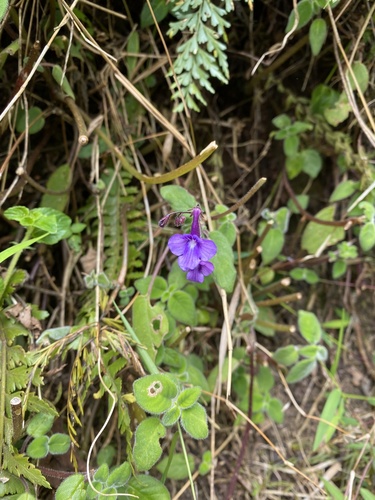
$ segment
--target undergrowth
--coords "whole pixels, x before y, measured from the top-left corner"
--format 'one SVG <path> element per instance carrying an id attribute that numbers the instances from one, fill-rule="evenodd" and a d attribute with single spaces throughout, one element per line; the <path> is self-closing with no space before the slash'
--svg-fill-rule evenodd
<path id="1" fill-rule="evenodd" d="M 87 2 L 16 3 L 0 0 L 0 120 L 1 160 L 0 397 L 0 497 L 22 499 L 151 498 L 325 498 L 375 499 L 373 390 L 375 378 L 373 322 L 374 250 L 375 245 L 374 166 L 375 125 L 372 112 L 374 37 L 372 21 L 375 8 L 369 1 L 301 0 L 292 7 L 290 2 L 175 1 L 117 2 L 108 7 Z"/>

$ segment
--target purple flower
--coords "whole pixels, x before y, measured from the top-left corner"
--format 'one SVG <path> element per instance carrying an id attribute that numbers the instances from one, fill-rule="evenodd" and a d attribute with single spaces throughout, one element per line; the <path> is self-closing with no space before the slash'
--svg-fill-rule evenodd
<path id="1" fill-rule="evenodd" d="M 217 252 L 216 244 L 212 240 L 200 238 L 200 234 L 201 230 L 199 220 L 202 213 L 200 207 L 195 207 L 191 213 L 193 219 L 190 234 L 176 234 L 171 237 L 168 242 L 169 249 L 174 255 L 178 256 L 178 265 L 183 271 L 187 271 L 187 279 L 193 281 L 203 283 L 204 277 L 210 275 L 214 269 L 214 265 L 209 261 Z"/>
<path id="2" fill-rule="evenodd" d="M 195 235 L 189 234 L 175 234 L 169 239 L 168 244 L 169 248 L 173 254 L 178 256 L 178 263 L 181 269 L 184 271 L 194 270 L 202 261 L 207 261 L 215 255 L 217 251 L 216 244 L 212 241 L 207 239 L 203 239 Z"/>
<path id="3" fill-rule="evenodd" d="M 214 268 L 214 265 L 210 262 L 201 261 L 195 269 L 188 271 L 187 275 L 187 279 L 193 281 L 201 283 L 203 283 L 204 279 L 204 277 L 209 275 L 213 272 Z"/>

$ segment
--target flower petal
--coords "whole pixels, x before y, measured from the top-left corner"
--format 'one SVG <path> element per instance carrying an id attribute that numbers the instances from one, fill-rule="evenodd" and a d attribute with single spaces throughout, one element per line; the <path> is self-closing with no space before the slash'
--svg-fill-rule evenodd
<path id="1" fill-rule="evenodd" d="M 195 269 L 201 260 L 200 249 L 200 238 L 194 235 L 185 235 L 189 237 L 188 238 L 183 254 L 179 256 L 178 263 L 181 269 L 185 271 Z"/>
<path id="2" fill-rule="evenodd" d="M 168 241 L 168 246 L 170 250 L 173 254 L 178 256 L 182 255 L 185 251 L 185 248 L 187 244 L 190 237 L 190 235 L 184 234 L 174 234 Z"/>
<path id="3" fill-rule="evenodd" d="M 211 274 L 214 270 L 214 266 L 211 262 L 207 262 L 201 261 L 200 266 L 199 264 L 200 272 L 205 276 L 207 276 Z"/>
<path id="4" fill-rule="evenodd" d="M 201 261 L 201 262 L 195 269 L 191 270 L 187 273 L 187 279 L 191 281 L 202 283 L 204 281 L 204 277 L 209 275 L 213 272 L 214 268 L 214 266 L 211 262 L 207 262 Z"/>
<path id="5" fill-rule="evenodd" d="M 207 261 L 216 255 L 217 251 L 217 247 L 215 243 L 211 240 L 205 239 L 200 239 L 199 247 L 199 251 L 200 257 L 202 261 Z"/>

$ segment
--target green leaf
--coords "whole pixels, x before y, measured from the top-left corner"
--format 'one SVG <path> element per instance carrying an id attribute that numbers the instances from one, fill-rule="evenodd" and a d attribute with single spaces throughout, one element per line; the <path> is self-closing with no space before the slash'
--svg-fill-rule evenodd
<path id="1" fill-rule="evenodd" d="M 254 327 L 256 331 L 266 336 L 271 337 L 275 335 L 275 329 L 273 325 L 276 320 L 274 312 L 271 307 L 262 307 L 264 306 L 258 308 L 258 313 Z"/>
<path id="2" fill-rule="evenodd" d="M 290 345 L 280 348 L 279 348 L 274 352 L 272 357 L 276 362 L 285 366 L 290 366 L 295 363 L 298 359 L 298 350 L 294 345 Z"/>
<path id="3" fill-rule="evenodd" d="M 368 221 L 373 221 L 375 217 L 375 209 L 374 205 L 368 202 L 364 201 L 361 201 L 358 206 L 362 210 L 365 217 Z"/>
<path id="4" fill-rule="evenodd" d="M 213 276 L 218 285 L 223 288 L 226 292 L 231 293 L 233 289 L 237 274 L 236 270 L 233 263 L 234 259 L 233 251 L 226 237 L 219 231 L 212 231 L 210 234 L 210 238 L 215 242 L 218 250 L 216 255 L 211 260 L 214 265 L 214 269 Z"/>
<path id="5" fill-rule="evenodd" d="M 315 57 L 319 54 L 326 40 L 328 30 L 326 21 L 320 18 L 316 19 L 311 23 L 309 31 L 309 40 L 312 53 Z"/>
<path id="6" fill-rule="evenodd" d="M 298 310 L 298 327 L 301 334 L 308 343 L 316 344 L 321 340 L 322 332 L 320 323 L 318 319 L 314 313 L 302 310 Z"/>
<path id="7" fill-rule="evenodd" d="M 308 206 L 309 202 L 309 196 L 307 195 L 302 194 L 300 195 L 296 195 L 296 197 L 298 201 L 302 208 L 306 210 Z M 289 199 L 287 205 L 291 212 L 295 214 L 299 214 L 301 212 L 300 211 L 297 207 L 293 199 Z"/>
<path id="8" fill-rule="evenodd" d="M 295 365 L 294 365 L 287 375 L 286 379 L 288 383 L 295 383 L 305 378 L 310 375 L 317 365 L 317 362 L 314 360 L 307 359 L 300 361 Z"/>
<path id="9" fill-rule="evenodd" d="M 177 404 L 179 405 L 181 409 L 185 409 L 189 408 L 195 404 L 201 396 L 202 390 L 200 387 L 192 387 L 190 388 L 184 389 L 179 395 L 177 400 Z"/>
<path id="10" fill-rule="evenodd" d="M 49 341 L 54 341 L 62 339 L 68 335 L 71 331 L 71 327 L 69 326 L 62 326 L 64 327 L 59 327 L 48 329 L 42 332 L 42 333 L 35 343 L 38 345 L 48 344 L 51 342 Z"/>
<path id="11" fill-rule="evenodd" d="M 164 426 L 169 427 L 173 425 L 177 422 L 181 415 L 181 409 L 177 406 L 173 406 L 173 407 L 166 411 L 163 416 L 162 418 L 162 422 Z"/>
<path id="12" fill-rule="evenodd" d="M 71 442 L 69 437 L 67 434 L 59 433 L 55 433 L 49 438 L 49 442 L 48 444 L 49 448 L 49 452 L 54 455 L 64 454 L 65 453 L 69 450 Z"/>
<path id="13" fill-rule="evenodd" d="M 94 480 L 99 482 L 103 484 L 105 484 L 108 478 L 109 474 L 109 467 L 107 463 L 103 463 L 96 471 L 94 475 Z"/>
<path id="14" fill-rule="evenodd" d="M 369 81 L 369 73 L 366 65 L 358 61 L 352 64 L 352 68 L 357 84 L 356 84 L 350 72 L 348 70 L 348 76 L 350 85 L 353 90 L 357 90 L 357 85 L 363 94 L 368 87 Z"/>
<path id="15" fill-rule="evenodd" d="M 208 436 L 208 432 L 207 417 L 205 409 L 199 403 L 195 403 L 192 407 L 182 410 L 181 419 L 181 424 L 184 429 L 188 434 L 195 439 L 204 439 Z"/>
<path id="16" fill-rule="evenodd" d="M 37 413 L 41 412 L 45 414 L 48 413 L 56 417 L 58 416 L 58 413 L 54 407 L 53 404 L 46 400 L 41 399 L 34 394 L 35 393 L 30 393 L 27 398 L 27 410 L 31 412 Z"/>
<path id="17" fill-rule="evenodd" d="M 314 270 L 306 268 L 294 268 L 290 273 L 290 277 L 293 279 L 301 281 L 301 280 L 305 281 L 310 284 L 314 284 L 318 283 L 320 278 Z"/>
<path id="18" fill-rule="evenodd" d="M 57 489 L 56 493 L 55 500 L 67 500 L 67 498 L 74 500 L 85 500 L 86 496 L 85 486 L 85 482 L 83 474 L 74 474 L 66 478 L 60 485 Z"/>
<path id="19" fill-rule="evenodd" d="M 282 423 L 284 419 L 283 406 L 282 402 L 279 399 L 275 398 L 271 398 L 267 407 L 267 413 L 271 419 L 275 422 L 280 424 Z"/>
<path id="20" fill-rule="evenodd" d="M 286 170 L 288 178 L 292 180 L 293 179 L 298 175 L 300 174 L 303 168 L 303 160 L 301 152 L 297 152 L 294 156 L 289 156 L 286 158 L 285 165 Z"/>
<path id="21" fill-rule="evenodd" d="M 187 325 L 194 326 L 197 320 L 196 309 L 193 298 L 187 293 L 185 291 L 177 290 L 171 294 L 168 300 L 167 304 L 168 310 L 173 317 L 178 321 L 182 323 Z"/>
<path id="22" fill-rule="evenodd" d="M 131 478 L 126 489 L 126 493 L 132 494 L 137 496 L 137 498 L 144 500 L 170 500 L 170 495 L 166 487 L 159 481 L 155 478 L 151 476 L 147 475 L 139 475 Z"/>
<path id="23" fill-rule="evenodd" d="M 13 447 L 9 446 L 5 446 L 3 449 L 3 467 L 9 471 L 10 473 L 14 474 L 18 477 L 23 477 L 29 481 L 33 484 L 43 486 L 47 488 L 51 488 L 50 484 L 47 481 L 42 474 L 39 469 L 36 469 L 34 465 L 28 461 L 28 457 L 22 454 L 17 453 L 17 452 Z"/>
<path id="24" fill-rule="evenodd" d="M 262 253 L 261 253 L 263 265 L 266 265 L 273 261 L 281 252 L 284 245 L 285 238 L 283 233 L 280 229 L 276 228 L 271 228 L 268 232 L 262 243 Z"/>
<path id="25" fill-rule="evenodd" d="M 58 210 L 52 208 L 46 207 L 34 209 L 30 213 L 37 212 L 44 217 L 46 221 L 50 218 L 54 217 L 56 225 L 56 229 L 53 233 L 45 237 L 42 241 L 46 244 L 51 245 L 55 244 L 61 240 L 70 236 L 71 230 L 70 232 L 71 221 L 70 217 Z"/>
<path id="26" fill-rule="evenodd" d="M 63 92 L 68 96 L 75 100 L 75 96 L 73 91 L 62 69 L 59 65 L 54 65 L 52 69 L 52 76 L 59 86 L 61 86 Z"/>
<path id="27" fill-rule="evenodd" d="M 302 0 L 297 4 L 298 22 L 296 29 L 297 30 L 301 28 L 307 24 L 311 19 L 313 15 L 313 6 L 311 0 Z M 294 9 L 290 13 L 287 25 L 285 31 L 287 34 L 293 28 L 296 18 L 296 13 Z"/>
<path id="28" fill-rule="evenodd" d="M 41 234 L 40 236 L 31 239 L 25 240 L 20 243 L 13 245 L 0 253 L 0 263 L 1 263 L 10 257 L 23 250 L 29 247 L 38 241 L 42 240 L 46 235 L 47 234 Z"/>
<path id="29" fill-rule="evenodd" d="M 114 445 L 112 443 L 101 448 L 98 452 L 96 459 L 98 466 L 102 465 L 103 463 L 107 463 L 110 467 L 116 455 L 117 451 Z"/>
<path id="30" fill-rule="evenodd" d="M 158 418 L 154 417 L 149 417 L 142 421 L 138 426 L 135 432 L 135 442 L 133 450 L 133 456 L 136 466 L 139 471 L 144 471 L 148 470 L 159 460 L 162 453 L 162 449 L 158 440 L 166 436 L 166 430 Z"/>
<path id="31" fill-rule="evenodd" d="M 34 416 L 33 416 L 28 425 L 26 430 L 28 435 L 34 437 L 34 438 L 42 436 L 49 432 L 52 427 L 54 420 L 54 416 L 50 414 L 40 413 Z"/>
<path id="32" fill-rule="evenodd" d="M 329 199 L 330 204 L 331 203 L 339 201 L 349 197 L 358 189 L 359 185 L 359 183 L 351 180 L 346 180 L 341 182 L 336 186 Z"/>
<path id="33" fill-rule="evenodd" d="M 326 85 L 320 84 L 314 88 L 312 93 L 311 100 L 311 111 L 315 114 L 319 114 L 323 115 L 326 109 L 332 108 L 335 104 L 339 98 L 340 94 L 336 91 Z"/>
<path id="34" fill-rule="evenodd" d="M 322 412 L 320 416 L 321 419 L 331 423 L 337 425 L 343 413 L 344 407 L 341 403 L 342 403 L 342 394 L 340 389 L 334 389 L 328 396 Z M 331 438 L 336 431 L 335 427 L 331 426 L 323 421 L 320 421 L 317 428 L 314 440 L 313 451 L 315 451 L 318 449 L 322 442 L 328 443 Z"/>
<path id="35" fill-rule="evenodd" d="M 324 484 L 326 492 L 330 495 L 330 499 L 332 496 L 332 500 L 346 500 L 347 497 L 344 495 L 336 485 L 330 482 L 323 478 L 322 479 L 322 480 Z"/>
<path id="36" fill-rule="evenodd" d="M 154 306 L 151 306 L 148 296 L 140 295 L 135 299 L 132 310 L 133 326 L 135 332 L 142 345 L 146 348 L 149 355 L 155 362 L 156 353 L 169 329 L 168 320 L 162 304 L 158 303 Z"/>
<path id="37" fill-rule="evenodd" d="M 127 45 L 127 52 L 134 54 L 139 54 L 140 46 L 139 34 L 137 30 L 131 32 L 128 38 Z M 133 72 L 136 67 L 138 61 L 138 57 L 132 56 L 127 56 L 125 60 L 126 67 L 131 79 L 131 77 Z M 145 4 L 142 10 L 141 19 L 143 11 L 147 8 L 147 4 Z"/>
<path id="38" fill-rule="evenodd" d="M 160 192 L 161 196 L 169 203 L 174 211 L 185 211 L 189 210 L 193 208 L 197 205 L 195 198 L 185 189 L 180 186 L 174 185 L 169 185 L 161 187 Z"/>
<path id="39" fill-rule="evenodd" d="M 47 189 L 51 191 L 56 191 L 58 192 L 70 189 L 69 188 L 71 183 L 71 169 L 69 164 L 64 164 L 59 167 L 52 173 L 47 182 Z M 69 200 L 69 193 L 67 192 L 63 194 L 53 194 L 47 193 L 43 194 L 40 204 L 41 207 L 49 207 L 59 211 L 63 212 Z"/>
<path id="40" fill-rule="evenodd" d="M 260 366 L 257 374 L 256 377 L 260 391 L 263 393 L 267 393 L 273 388 L 275 381 L 271 371 L 269 367 L 267 366 Z"/>
<path id="41" fill-rule="evenodd" d="M 300 141 L 300 139 L 298 135 L 294 135 L 287 137 L 284 139 L 283 146 L 284 153 L 287 157 L 291 157 L 295 156 L 298 152 Z"/>
<path id="42" fill-rule="evenodd" d="M 322 159 L 318 151 L 314 149 L 306 149 L 301 152 L 301 157 L 303 164 L 302 170 L 312 178 L 315 179 L 321 171 L 322 165 Z"/>
<path id="43" fill-rule="evenodd" d="M 367 222 L 367 223 L 363 225 L 360 229 L 359 236 L 359 241 L 361 249 L 366 252 L 370 250 L 374 247 L 375 243 L 375 224 L 372 222 Z"/>
<path id="44" fill-rule="evenodd" d="M 163 278 L 157 275 L 153 281 L 152 289 L 151 290 L 150 299 L 160 299 L 168 287 L 167 281 Z M 148 292 L 149 286 L 153 278 L 150 276 L 148 277 L 139 279 L 135 281 L 134 285 L 138 292 L 145 296 Z"/>
<path id="45" fill-rule="evenodd" d="M 301 246 L 310 254 L 314 254 L 324 245 L 325 247 L 334 245 L 345 238 L 345 234 L 344 228 L 324 225 L 312 221 L 307 224 L 302 236 Z M 323 220 L 334 220 L 335 207 L 332 205 L 323 209 L 316 214 L 316 217 Z"/>
<path id="46" fill-rule="evenodd" d="M 42 110 L 37 106 L 29 108 L 28 114 L 29 134 L 31 135 L 37 133 L 42 130 L 45 124 L 45 121 Z M 20 108 L 17 115 L 16 128 L 17 132 L 21 133 L 26 130 L 26 115 L 25 110 Z"/>
<path id="47" fill-rule="evenodd" d="M 281 114 L 272 119 L 272 124 L 275 126 L 280 129 L 284 129 L 290 126 L 291 124 L 291 120 L 289 116 L 285 114 Z"/>
<path id="48" fill-rule="evenodd" d="M 173 2 L 169 3 L 166 3 L 165 0 L 151 0 L 151 4 L 152 10 L 157 22 L 159 23 L 166 17 L 173 6 Z M 154 20 L 147 2 L 143 6 L 140 17 L 141 28 L 146 28 L 154 25 Z"/>
<path id="49" fill-rule="evenodd" d="M 40 459 L 46 457 L 48 453 L 48 437 L 46 436 L 40 436 L 30 442 L 28 446 L 26 451 L 27 455 L 31 457 L 33 459 Z"/>
<path id="50" fill-rule="evenodd" d="M 363 498 L 363 500 L 375 500 L 375 494 L 372 493 L 368 490 L 364 488 L 362 488 L 361 487 L 360 492 Z"/>
<path id="51" fill-rule="evenodd" d="M 188 470 L 184 454 L 180 453 L 174 453 L 166 475 L 168 479 L 178 480 L 182 480 L 188 478 Z M 165 457 L 157 464 L 156 468 L 160 473 L 164 474 L 169 462 L 169 457 Z M 188 458 L 189 466 L 190 471 L 194 471 L 195 466 L 194 461 L 194 456 L 191 454 L 187 454 Z"/>
<path id="52" fill-rule="evenodd" d="M 107 481 L 107 485 L 117 488 L 122 486 L 126 484 L 131 476 L 132 472 L 131 465 L 127 461 L 122 464 L 114 469 L 109 475 Z"/>
<path id="53" fill-rule="evenodd" d="M 180 289 L 184 287 L 188 282 L 186 278 L 186 273 L 181 270 L 178 264 L 177 260 L 175 261 L 174 261 L 168 275 L 168 284 L 169 286 L 173 285 L 175 289 Z"/>
<path id="54" fill-rule="evenodd" d="M 346 273 L 347 269 L 347 264 L 345 261 L 341 260 L 338 260 L 333 264 L 332 269 L 332 277 L 334 280 L 339 278 L 341 277 Z"/>
<path id="55" fill-rule="evenodd" d="M 345 121 L 348 117 L 351 110 L 351 107 L 348 101 L 348 99 L 345 93 L 341 93 L 338 99 L 335 103 L 333 107 L 324 110 L 324 116 L 329 124 L 335 127 L 336 126 Z"/>
<path id="56" fill-rule="evenodd" d="M 236 232 L 236 227 L 234 223 L 230 221 L 225 221 L 220 225 L 219 230 L 225 236 L 228 241 L 229 245 L 232 247 L 234 244 L 236 240 L 237 230 Z"/>
<path id="57" fill-rule="evenodd" d="M 326 361 L 328 357 L 328 352 L 325 346 L 319 345 L 310 345 L 299 348 L 299 352 L 300 356 L 302 356 L 311 359 L 309 360 Z"/>
<path id="58" fill-rule="evenodd" d="M 174 399 L 178 393 L 178 386 L 170 376 L 162 374 L 148 375 L 139 379 L 134 382 L 133 387 L 134 394 L 137 402 L 142 409 L 152 414 L 161 414 L 168 410 L 172 405 Z"/>
<path id="59" fill-rule="evenodd" d="M 0 22 L 3 19 L 7 11 L 9 3 L 8 0 L 1 0 L 0 3 Z"/>

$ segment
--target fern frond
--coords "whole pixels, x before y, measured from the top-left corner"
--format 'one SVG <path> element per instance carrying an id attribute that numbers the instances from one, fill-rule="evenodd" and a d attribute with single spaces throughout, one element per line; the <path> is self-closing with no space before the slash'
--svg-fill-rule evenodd
<path id="1" fill-rule="evenodd" d="M 181 2 L 174 0 L 175 5 L 171 11 L 179 21 L 170 22 L 169 37 L 175 36 L 178 32 L 182 32 L 185 40 L 177 49 L 177 57 L 174 63 L 174 69 L 180 89 L 175 82 L 170 89 L 173 91 L 172 100 L 181 100 L 180 90 L 188 106 L 192 110 L 199 111 L 198 101 L 204 105 L 207 104 L 202 94 L 202 88 L 214 94 L 214 89 L 210 81 L 211 76 L 226 84 L 229 78 L 229 70 L 226 52 L 226 44 L 218 39 L 226 40 L 226 29 L 230 27 L 230 23 L 223 17 L 233 9 L 233 2 L 226 0 L 223 7 L 216 6 L 211 0 L 188 0 Z M 181 102 L 175 106 L 174 111 L 182 111 L 183 107 Z"/>
<path id="2" fill-rule="evenodd" d="M 29 458 L 26 456 L 17 452 L 17 450 L 12 447 L 4 446 L 3 450 L 4 468 L 8 470 L 11 473 L 19 477 L 23 477 L 28 480 L 33 484 L 43 486 L 47 488 L 52 488 L 48 482 L 42 474 L 33 464 L 29 462 Z"/>

